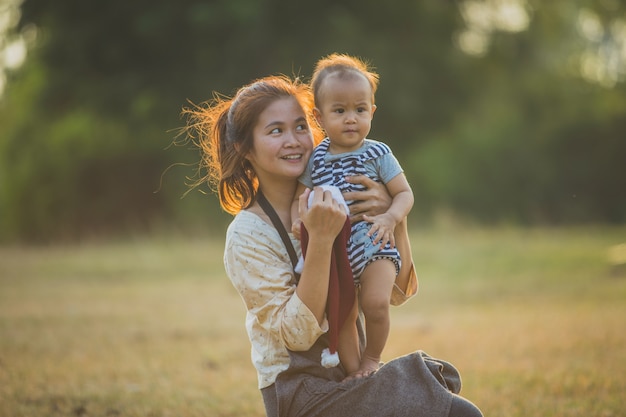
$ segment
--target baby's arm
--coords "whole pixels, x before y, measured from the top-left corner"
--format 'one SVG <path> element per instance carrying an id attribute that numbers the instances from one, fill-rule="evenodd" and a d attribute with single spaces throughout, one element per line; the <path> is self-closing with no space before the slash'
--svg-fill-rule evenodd
<path id="1" fill-rule="evenodd" d="M 299 198 L 306 188 L 305 184 L 298 182 L 298 186 L 295 192 L 291 210 L 292 228 L 292 232 L 297 239 L 301 239 L 300 233 L 300 229 L 301 221 L 299 213 Z"/>
<path id="2" fill-rule="evenodd" d="M 402 172 L 386 184 L 388 190 L 393 199 L 390 207 L 385 213 L 374 216 L 363 215 L 365 221 L 373 223 L 368 234 L 371 236 L 375 233 L 377 233 L 374 243 L 380 243 L 383 245 L 389 242 L 392 248 L 395 247 L 394 230 L 396 226 L 407 216 L 412 208 L 414 201 L 413 193 L 405 176 Z"/>

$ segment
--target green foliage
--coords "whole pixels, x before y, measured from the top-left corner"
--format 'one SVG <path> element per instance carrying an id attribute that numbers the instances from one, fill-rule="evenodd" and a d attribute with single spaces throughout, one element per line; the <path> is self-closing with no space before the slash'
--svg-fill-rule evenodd
<path id="1" fill-rule="evenodd" d="M 181 107 L 209 99 L 215 90 L 230 95 L 239 85 L 273 72 L 308 77 L 317 58 L 332 52 L 347 52 L 370 60 L 382 76 L 372 137 L 389 142 L 403 165 L 418 197 L 417 215 L 444 207 L 481 221 L 548 222 L 625 222 L 626 210 L 623 162 L 626 103 L 623 80 L 608 88 L 582 80 L 576 65 L 587 45 L 577 29 L 581 7 L 593 11 L 607 28 L 625 13 L 620 2 L 529 2 L 530 26 L 520 33 L 489 32 L 489 50 L 482 56 L 467 56 L 457 46 L 458 35 L 467 27 L 457 5 L 435 0 L 416 2 L 338 1 L 325 0 L 306 6 L 282 0 L 236 0 L 157 2 L 145 0 L 100 2 L 24 0 L 20 29 L 34 23 L 39 34 L 24 66 L 10 77 L 0 108 L 0 240 L 41 240 L 151 228 L 157 225 L 202 229 L 222 227 L 225 219 L 215 199 L 195 193 L 180 201 L 199 155 L 186 149 L 168 147 L 184 121 L 179 118 Z"/>
<path id="2" fill-rule="evenodd" d="M 484 87 L 474 92 L 470 106 L 457 113 L 452 123 L 430 134 L 427 144 L 412 151 L 414 163 L 408 169 L 410 178 L 416 179 L 415 186 L 419 193 L 418 204 L 426 211 L 432 211 L 442 205 L 482 222 L 511 222 L 527 224 L 544 224 L 604 222 L 623 223 L 626 219 L 626 195 L 621 190 L 626 189 L 626 167 L 620 161 L 626 153 L 626 87 L 621 83 L 610 89 L 584 81 L 562 64 L 578 46 L 565 34 L 570 34 L 578 8 L 537 6 L 533 25 L 523 34 L 494 36 L 490 53 L 476 63 L 472 76 L 474 85 Z"/>
<path id="3" fill-rule="evenodd" d="M 586 91 L 574 100 L 568 95 L 561 97 L 553 93 L 548 99 L 554 106 L 553 110 L 537 113 L 533 95 L 515 93 L 515 100 L 511 96 L 490 98 L 459 117 L 453 128 L 444 130 L 427 145 L 417 150 L 414 155 L 415 164 L 409 168 L 409 176 L 418 179 L 415 185 L 421 194 L 419 203 L 424 210 L 433 210 L 432 203 L 437 201 L 484 222 L 510 221 L 527 224 L 546 223 L 552 224 L 602 221 L 619 223 L 626 221 L 626 195 L 620 191 L 626 189 L 626 170 L 620 161 L 626 153 L 626 143 L 621 132 L 626 131 L 626 117 L 615 110 L 599 115 L 593 112 L 608 95 L 602 91 Z M 574 116 L 567 124 L 560 124 L 561 114 L 568 112 Z"/>
<path id="4" fill-rule="evenodd" d="M 2 190 L 0 204 L 2 212 L 2 229 L 6 238 L 33 240 L 46 240 L 57 237 L 74 238 L 86 233 L 111 231 L 119 228 L 145 224 L 162 206 L 161 196 L 152 193 L 157 188 L 160 171 L 164 165 L 164 155 L 157 154 L 151 145 L 133 140 L 132 132 L 122 119 L 102 118 L 100 114 L 86 105 L 55 113 L 53 117 L 47 111 L 38 111 L 39 86 L 46 83 L 46 71 L 43 67 L 30 66 L 22 79 L 15 83 L 13 94 L 25 101 L 18 106 L 13 106 L 2 114 L 13 128 L 1 137 L 0 147 Z"/>

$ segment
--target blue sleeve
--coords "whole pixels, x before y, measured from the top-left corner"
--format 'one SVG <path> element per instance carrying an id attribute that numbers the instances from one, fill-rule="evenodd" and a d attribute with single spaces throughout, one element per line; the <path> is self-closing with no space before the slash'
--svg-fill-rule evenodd
<path id="1" fill-rule="evenodd" d="M 311 176 L 313 167 L 313 156 L 311 156 L 308 161 L 307 166 L 304 172 L 299 178 L 299 182 L 306 186 L 308 188 L 313 188 L 314 184 L 313 184 Z"/>
<path id="2" fill-rule="evenodd" d="M 399 174 L 403 173 L 403 170 L 401 166 L 398 161 L 392 153 L 388 153 L 376 159 L 378 167 L 379 176 L 383 183 L 386 184 Z"/>

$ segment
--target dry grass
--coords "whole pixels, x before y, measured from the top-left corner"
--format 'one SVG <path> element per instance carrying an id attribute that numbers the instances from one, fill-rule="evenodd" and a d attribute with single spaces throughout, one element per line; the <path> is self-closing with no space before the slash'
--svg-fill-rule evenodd
<path id="1" fill-rule="evenodd" d="M 225 277 L 221 262 L 222 240 L 185 240 L 171 238 L 44 248 L 0 248 L 0 417 L 71 416 L 263 416 L 263 408 L 249 356 L 242 302 Z M 486 416 L 626 416 L 626 331 L 626 273 L 611 269 L 606 252 L 626 239 L 625 228 L 601 228 L 557 230 L 479 229 L 416 230 L 412 238 L 421 285 L 420 294 L 404 306 L 393 309 L 392 333 L 385 354 L 386 359 L 419 349 L 457 364 L 464 378 L 464 394 L 482 408 Z"/>

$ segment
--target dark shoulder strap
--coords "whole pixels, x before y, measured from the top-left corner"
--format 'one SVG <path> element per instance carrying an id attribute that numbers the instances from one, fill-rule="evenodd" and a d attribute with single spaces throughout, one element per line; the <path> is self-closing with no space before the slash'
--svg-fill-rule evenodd
<path id="1" fill-rule="evenodd" d="M 260 189 L 257 191 L 257 200 L 262 209 L 269 217 L 284 243 L 294 268 L 298 262 L 298 257 L 286 230 L 282 222 L 269 202 L 264 196 Z M 296 279 L 297 281 L 300 275 L 296 273 Z"/>

